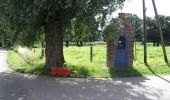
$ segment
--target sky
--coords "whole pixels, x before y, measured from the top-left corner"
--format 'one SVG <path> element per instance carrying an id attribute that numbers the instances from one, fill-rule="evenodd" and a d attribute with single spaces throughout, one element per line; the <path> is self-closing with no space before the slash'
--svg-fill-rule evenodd
<path id="1" fill-rule="evenodd" d="M 129 13 L 136 14 L 141 18 L 143 18 L 143 13 L 142 6 L 143 8 L 142 1 L 144 0 L 126 0 L 124 4 L 124 6 L 122 10 L 123 11 L 119 10 L 115 13 L 113 15 L 114 17 L 118 15 L 117 13 L 123 12 L 124 13 Z M 170 0 L 155 0 L 156 6 L 157 6 L 157 10 L 159 15 L 163 15 L 170 16 Z M 146 16 L 153 17 L 155 16 L 154 9 L 153 10 L 152 0 L 145 0 L 146 4 L 147 11 L 146 12 Z"/>

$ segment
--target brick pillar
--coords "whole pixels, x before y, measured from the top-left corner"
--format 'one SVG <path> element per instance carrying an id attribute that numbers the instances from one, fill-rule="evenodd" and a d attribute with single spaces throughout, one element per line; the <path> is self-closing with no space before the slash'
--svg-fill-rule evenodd
<path id="1" fill-rule="evenodd" d="M 112 68 L 114 67 L 115 57 L 115 49 L 114 42 L 107 42 L 107 67 Z"/>
<path id="2" fill-rule="evenodd" d="M 129 44 L 128 49 L 128 65 L 129 67 L 133 67 L 134 50 L 134 38 L 135 40 L 134 32 L 134 28 L 132 26 L 130 21 L 126 19 L 126 15 L 125 13 L 121 13 L 119 14 L 120 22 L 120 28 L 122 28 L 122 32 L 123 30 L 126 34 L 128 38 L 128 46 Z M 107 42 L 107 66 L 110 68 L 114 68 L 115 64 L 115 47 L 114 42 Z"/>
<path id="3" fill-rule="evenodd" d="M 126 19 L 122 19 L 122 23 L 124 27 L 123 28 L 123 29 L 127 35 L 128 37 L 128 45 L 129 43 L 128 50 L 128 65 L 129 67 L 133 67 L 134 52 L 134 38 L 135 40 L 134 32 L 134 28 L 132 26 L 130 21 Z"/>

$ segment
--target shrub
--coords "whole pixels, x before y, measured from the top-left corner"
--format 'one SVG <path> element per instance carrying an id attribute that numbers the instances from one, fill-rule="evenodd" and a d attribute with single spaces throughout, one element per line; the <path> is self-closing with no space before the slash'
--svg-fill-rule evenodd
<path id="1" fill-rule="evenodd" d="M 19 46 L 17 50 L 17 52 L 27 63 L 32 64 L 33 64 L 35 59 L 37 58 L 34 53 L 30 51 L 27 47 L 23 47 Z"/>

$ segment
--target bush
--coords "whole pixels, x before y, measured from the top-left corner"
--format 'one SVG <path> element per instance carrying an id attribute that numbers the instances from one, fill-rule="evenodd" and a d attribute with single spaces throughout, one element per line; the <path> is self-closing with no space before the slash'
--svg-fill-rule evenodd
<path id="1" fill-rule="evenodd" d="M 37 58 L 34 53 L 30 51 L 27 47 L 23 47 L 19 46 L 17 50 L 17 53 L 28 63 L 33 64 L 35 59 L 37 59 Z"/>

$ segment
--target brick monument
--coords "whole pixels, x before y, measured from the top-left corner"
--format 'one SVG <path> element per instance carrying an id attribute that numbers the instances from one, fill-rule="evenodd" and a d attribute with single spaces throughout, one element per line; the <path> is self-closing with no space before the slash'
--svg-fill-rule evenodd
<path id="1" fill-rule="evenodd" d="M 119 20 L 120 24 L 121 32 L 119 35 L 119 41 L 116 42 L 112 41 L 107 42 L 107 56 L 106 54 L 107 62 L 107 66 L 110 68 L 129 68 L 133 67 L 134 47 L 134 38 L 135 40 L 134 28 L 132 26 L 130 21 L 126 18 L 126 14 L 124 13 L 119 13 Z"/>

